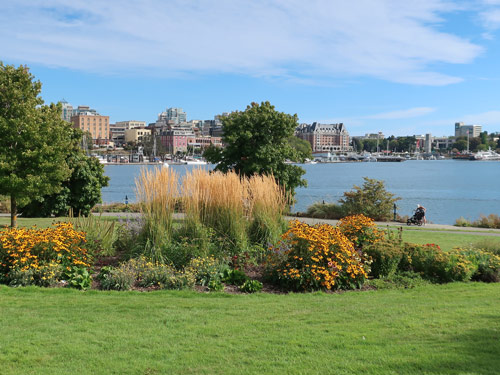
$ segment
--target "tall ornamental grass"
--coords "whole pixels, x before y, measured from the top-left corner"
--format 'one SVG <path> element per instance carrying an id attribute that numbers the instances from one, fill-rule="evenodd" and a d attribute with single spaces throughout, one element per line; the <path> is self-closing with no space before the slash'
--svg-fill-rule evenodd
<path id="1" fill-rule="evenodd" d="M 162 250 L 169 244 L 172 237 L 173 227 L 173 215 L 179 191 L 178 181 L 179 177 L 175 171 L 169 168 L 157 168 L 152 170 L 142 169 L 139 177 L 135 179 L 136 191 L 136 196 L 140 206 L 144 221 L 143 233 L 144 239 L 144 254 L 148 256 L 155 262 L 163 263 L 163 257 Z"/>
<path id="2" fill-rule="evenodd" d="M 207 228 L 212 231 L 214 235 L 222 241 L 223 246 L 228 247 L 231 253 L 235 253 L 240 249 L 246 248 L 248 244 L 247 228 L 248 198 L 248 191 L 246 187 L 245 180 L 240 178 L 236 173 L 209 172 L 201 169 L 197 169 L 185 175 L 182 182 L 183 204 L 186 216 L 185 221 L 186 229 L 191 231 L 197 228 Z"/>
<path id="3" fill-rule="evenodd" d="M 282 189 L 273 176 L 259 175 L 255 175 L 246 180 L 249 195 L 250 209 L 250 222 L 249 235 L 252 242 L 262 244 L 273 244 L 278 241 L 281 235 L 286 229 L 287 224 L 283 217 L 284 211 L 287 205 L 288 197 L 284 190 Z"/>

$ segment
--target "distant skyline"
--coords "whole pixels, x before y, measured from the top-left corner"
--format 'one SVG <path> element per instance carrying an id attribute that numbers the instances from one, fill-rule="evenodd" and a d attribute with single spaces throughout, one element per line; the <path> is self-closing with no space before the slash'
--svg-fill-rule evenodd
<path id="1" fill-rule="evenodd" d="M 0 59 L 5 64 L 28 65 L 36 78 L 42 82 L 42 96 L 46 103 L 64 99 L 74 106 L 87 105 L 110 117 L 110 122 L 130 120 L 155 121 L 159 113 L 170 107 L 182 107 L 189 119 L 213 119 L 213 115 L 244 109 L 252 102 L 270 101 L 279 111 L 298 115 L 299 122 L 344 123 L 352 136 L 381 131 L 386 135 L 406 135 L 430 133 L 437 136 L 454 134 L 454 123 L 479 124 L 488 132 L 500 131 L 500 0 L 447 1 L 443 0 L 402 1 L 396 0 L 364 0 L 350 1 L 317 0 L 306 2 L 295 0 L 196 0 L 99 1 L 95 0 L 18 0 L 0 2 Z"/>

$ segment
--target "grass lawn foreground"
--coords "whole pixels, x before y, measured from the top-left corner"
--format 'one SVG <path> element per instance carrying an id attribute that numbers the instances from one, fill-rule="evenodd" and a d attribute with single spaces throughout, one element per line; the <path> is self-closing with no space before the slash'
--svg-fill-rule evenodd
<path id="1" fill-rule="evenodd" d="M 445 285 L 433 285 L 407 290 L 386 290 L 329 294 L 322 293 L 275 295 L 264 294 L 248 295 L 207 294 L 165 291 L 148 293 L 126 292 L 79 291 L 70 289 L 16 288 L 0 287 L 0 361 L 2 374 L 275 374 L 498 374 L 500 366 L 500 285 L 479 283 L 454 283 Z"/>

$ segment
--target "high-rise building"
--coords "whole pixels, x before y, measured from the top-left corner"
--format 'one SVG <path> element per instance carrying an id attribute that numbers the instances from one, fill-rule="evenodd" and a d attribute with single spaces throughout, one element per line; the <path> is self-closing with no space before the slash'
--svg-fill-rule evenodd
<path id="1" fill-rule="evenodd" d="M 73 114 L 73 106 L 70 104 L 64 99 L 60 102 L 62 105 L 62 119 L 68 122 L 71 122 L 71 118 Z"/>
<path id="2" fill-rule="evenodd" d="M 479 137 L 479 136 L 482 131 L 482 126 L 480 125 L 466 125 L 462 122 L 456 122 L 455 125 L 455 137 L 465 136 L 469 135 L 471 137 Z"/>
<path id="3" fill-rule="evenodd" d="M 162 122 L 166 124 L 179 125 L 187 122 L 187 117 L 186 113 L 181 109 L 183 108 L 177 108 L 171 107 L 173 108 L 168 108 L 163 112 L 158 115 L 158 119 L 157 123 L 161 123 Z"/>

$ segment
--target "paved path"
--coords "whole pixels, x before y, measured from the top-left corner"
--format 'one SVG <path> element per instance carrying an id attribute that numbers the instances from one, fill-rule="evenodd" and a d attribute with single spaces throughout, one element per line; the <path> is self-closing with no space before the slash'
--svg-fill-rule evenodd
<path id="1" fill-rule="evenodd" d="M 413 226 L 407 226 L 406 224 L 397 222 L 376 222 L 377 226 L 383 228 L 388 226 L 391 227 L 402 227 L 407 230 L 416 230 L 453 231 L 457 232 L 488 236 L 500 236 L 500 229 L 479 228 L 473 227 L 459 227 L 450 225 L 438 224 L 427 224 L 421 227 Z M 299 220 L 308 224 L 313 225 L 319 223 L 326 223 L 332 225 L 337 225 L 338 220 L 317 219 L 313 218 L 287 216 L 286 220 Z M 124 218 L 136 218 L 140 216 L 140 213 L 117 212 L 117 213 L 108 212 L 102 213 L 94 213 L 94 215 L 110 216 Z M 182 213 L 178 214 L 174 214 L 174 218 L 179 219 L 184 218 Z M 10 214 L 5 214 L 1 213 L 0 216 L 10 216 Z"/>

